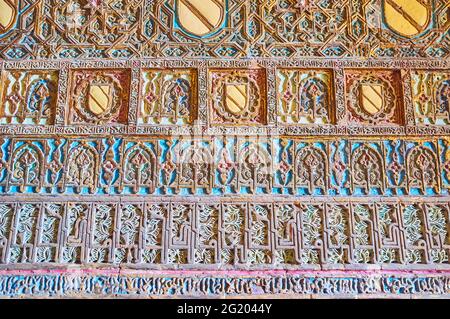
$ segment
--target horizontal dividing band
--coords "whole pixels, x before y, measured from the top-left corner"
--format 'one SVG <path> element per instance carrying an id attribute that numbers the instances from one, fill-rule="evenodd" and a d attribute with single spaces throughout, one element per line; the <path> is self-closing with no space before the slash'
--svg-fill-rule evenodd
<path id="1" fill-rule="evenodd" d="M 278 58 L 305 57 L 311 58 L 332 57 L 336 58 L 357 57 L 363 58 L 376 57 L 422 57 L 447 59 L 449 55 L 447 34 L 449 29 L 447 21 L 448 5 L 445 1 L 423 2 L 411 0 L 406 8 L 401 1 L 387 1 L 365 5 L 346 0 L 336 3 L 261 1 L 256 8 L 251 1 L 233 0 L 204 1 L 199 9 L 197 1 L 139 1 L 124 4 L 120 7 L 92 4 L 83 8 L 40 0 L 38 4 L 9 2 L 2 5 L 3 12 L 0 33 L 1 59 L 15 60 L 47 57 L 53 59 L 76 58 L 80 59 L 99 58 L 111 59 L 118 58 L 129 59 L 137 57 L 204 58 L 237 58 L 260 57 Z M 98 24 L 84 23 L 97 20 Z"/>
<path id="2" fill-rule="evenodd" d="M 25 1 L 0 0 L 0 298 L 179 297 L 339 297 L 346 296 L 389 297 L 450 297 L 450 48 L 449 1 L 394 0 L 384 1 L 277 1 L 221 0 L 89 1 L 88 5 L 47 0 Z"/>
<path id="3" fill-rule="evenodd" d="M 134 274 L 113 274 L 105 272 L 90 273 L 83 272 L 35 274 L 11 274 L 0 274 L 0 298 L 41 298 L 45 297 L 60 298 L 105 298 L 109 297 L 124 298 L 128 297 L 137 298 L 164 298 L 176 296 L 187 298 L 203 297 L 248 298 L 275 297 L 307 298 L 316 297 L 379 297 L 428 298 L 432 296 L 444 298 L 448 298 L 450 287 L 450 276 L 446 274 L 425 274 L 377 273 L 369 274 L 362 272 L 355 274 L 341 274 L 325 273 L 270 275 L 248 273 L 239 275 L 235 274 L 193 274 L 179 275 L 171 273 L 163 273 L 155 274 L 142 272 Z"/>
<path id="4" fill-rule="evenodd" d="M 350 136 L 357 134 L 362 136 L 448 134 L 450 125 L 448 90 L 450 86 L 450 76 L 448 62 L 434 68 L 418 63 L 400 61 L 398 65 L 412 65 L 418 68 L 399 68 L 381 61 L 355 63 L 346 67 L 335 67 L 336 61 L 322 61 L 315 67 L 301 67 L 301 61 L 278 62 L 276 66 L 263 60 L 224 62 L 219 60 L 209 62 L 207 67 L 204 62 L 186 61 L 183 68 L 180 61 L 164 61 L 152 67 L 136 67 L 133 63 L 108 61 L 60 62 L 36 61 L 5 64 L 1 74 L 0 133 L 5 134 L 98 134 L 198 134 L 227 134 L 330 135 Z M 239 93 L 238 87 L 241 93 L 238 99 L 225 92 Z M 9 69 L 14 64 L 18 68 Z"/>
<path id="5" fill-rule="evenodd" d="M 450 157 L 448 138 L 396 139 L 351 139 L 329 138 L 325 139 L 279 138 L 212 137 L 185 138 L 181 137 L 163 138 L 50 138 L 2 137 L 0 141 L 0 194 L 28 194 L 135 195 L 179 195 L 192 196 L 225 195 L 246 195 L 349 196 L 446 196 L 450 187 Z"/>
<path id="6" fill-rule="evenodd" d="M 230 200 L 225 198 L 215 201 L 194 202 L 181 198 L 171 201 L 144 199 L 140 201 L 110 200 L 106 199 L 90 202 L 86 198 L 60 199 L 44 196 L 39 200 L 18 200 L 4 198 L 0 208 L 0 263 L 3 267 L 32 268 L 78 265 L 130 267 L 136 269 L 266 269 L 408 269 L 449 269 L 450 238 L 449 233 L 449 200 L 442 198 L 434 200 L 409 199 L 398 201 L 392 199 L 371 201 L 367 199 L 351 200 L 262 200 Z"/>

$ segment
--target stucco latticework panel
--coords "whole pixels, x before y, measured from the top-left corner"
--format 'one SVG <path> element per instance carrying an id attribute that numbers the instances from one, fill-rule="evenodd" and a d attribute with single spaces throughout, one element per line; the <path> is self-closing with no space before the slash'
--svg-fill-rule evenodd
<path id="1" fill-rule="evenodd" d="M 0 0 L 0 297 L 209 297 L 284 296 L 288 297 L 335 296 L 450 296 L 450 4 L 443 0 L 288 1 L 187 0 L 127 1 L 105 0 Z"/>

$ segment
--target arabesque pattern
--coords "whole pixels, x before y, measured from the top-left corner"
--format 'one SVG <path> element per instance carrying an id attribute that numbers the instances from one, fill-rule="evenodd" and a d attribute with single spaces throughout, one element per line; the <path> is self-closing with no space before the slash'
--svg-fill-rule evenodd
<path id="1" fill-rule="evenodd" d="M 233 58 L 252 57 L 285 58 L 311 57 L 448 58 L 450 53 L 448 35 L 450 24 L 448 15 L 449 3 L 444 0 L 413 1 L 413 10 L 420 10 L 415 16 L 406 10 L 401 12 L 391 9 L 392 5 L 402 7 L 404 0 L 344 0 L 340 1 L 314 0 L 291 1 L 287 0 L 247 1 L 238 0 L 216 1 L 220 5 L 203 14 L 204 21 L 210 21 L 202 29 L 195 20 L 179 21 L 179 10 L 186 2 L 195 5 L 199 1 L 157 0 L 139 0 L 133 1 L 113 0 L 97 1 L 75 0 L 66 1 L 40 0 L 2 0 L 14 8 L 6 18 L 16 22 L 0 24 L 0 54 L 3 59 L 43 58 L 60 59 L 75 58 L 79 59 L 96 58 L 203 58 Z M 414 22 L 413 30 L 403 23 L 403 18 Z"/>
<path id="2" fill-rule="evenodd" d="M 310 296 L 450 296 L 450 3 L 445 0 L 133 0 L 0 0 L 0 297 L 123 297 L 147 297 Z"/>
<path id="3" fill-rule="evenodd" d="M 448 267 L 450 250 L 449 217 L 449 202 L 428 200 L 418 204 L 412 200 L 399 201 L 336 200 L 332 203 L 325 200 L 293 202 L 280 197 L 268 202 L 256 198 L 251 201 L 220 200 L 215 202 L 203 200 L 189 203 L 175 199 L 170 201 L 162 200 L 145 201 L 141 199 L 129 201 L 124 196 L 119 203 L 112 201 L 54 201 L 48 204 L 44 199 L 18 203 L 8 202 L 0 204 L 0 268 L 5 265 L 50 264 L 56 265 L 73 264 L 101 264 L 142 266 L 146 268 L 169 269 L 183 265 L 209 269 L 225 268 L 230 269 L 303 269 L 332 268 L 341 265 L 376 265 L 394 269 L 404 265 L 417 266 L 429 264 L 436 268 Z"/>

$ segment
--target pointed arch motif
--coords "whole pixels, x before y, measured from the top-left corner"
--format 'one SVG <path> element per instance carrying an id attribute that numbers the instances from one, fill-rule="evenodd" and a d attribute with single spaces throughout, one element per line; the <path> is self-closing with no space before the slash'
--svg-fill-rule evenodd
<path id="1" fill-rule="evenodd" d="M 416 146 L 408 152 L 407 156 L 407 160 L 409 183 L 409 188 L 416 188 L 420 189 L 422 193 L 425 193 L 427 188 L 431 188 L 436 189 L 439 185 L 439 176 L 437 172 L 437 166 L 438 160 L 435 154 L 429 149 L 423 146 Z"/>
<path id="2" fill-rule="evenodd" d="M 436 108 L 435 113 L 435 117 L 443 120 L 450 123 L 450 78 L 445 78 L 445 79 L 437 83 L 436 87 L 435 102 Z"/>
<path id="3" fill-rule="evenodd" d="M 123 182 L 124 186 L 132 187 L 134 193 L 138 193 L 141 186 L 149 189 L 150 193 L 153 193 L 157 184 L 156 171 L 156 158 L 154 152 L 144 145 L 138 144 L 129 149 L 124 156 L 124 167 Z"/>
<path id="4" fill-rule="evenodd" d="M 94 192 L 97 186 L 98 176 L 96 171 L 99 161 L 98 151 L 93 147 L 85 143 L 82 143 L 69 152 L 67 167 L 66 186 L 70 186 L 75 188 L 78 193 L 84 188 L 87 187 L 91 193 Z"/>
<path id="5" fill-rule="evenodd" d="M 14 151 L 11 162 L 12 164 L 12 174 L 10 182 L 11 185 L 19 185 L 21 193 L 25 191 L 25 187 L 37 187 L 39 192 L 41 184 L 41 179 L 44 174 L 43 155 L 40 149 L 36 146 L 30 143 L 26 143 Z"/>
<path id="6" fill-rule="evenodd" d="M 308 188 L 309 193 L 313 194 L 315 188 L 320 188 L 325 192 L 327 188 L 327 172 L 328 162 L 326 154 L 319 148 L 312 146 L 306 146 L 297 152 L 295 163 L 295 187 L 304 187 Z"/>
<path id="7" fill-rule="evenodd" d="M 239 155 L 239 186 L 249 187 L 251 193 L 255 193 L 257 188 L 261 187 L 266 189 L 270 189 L 272 184 L 272 160 L 269 152 L 259 145 L 255 144 L 251 144 L 242 149 Z"/>
<path id="8" fill-rule="evenodd" d="M 212 154 L 208 148 L 195 145 L 191 145 L 182 152 L 181 157 L 179 183 L 180 187 L 189 187 L 194 193 L 197 188 L 204 188 L 210 194 L 213 183 L 213 173 L 212 169 L 214 161 Z"/>
<path id="9" fill-rule="evenodd" d="M 360 187 L 364 189 L 366 193 L 369 193 L 371 188 L 378 188 L 384 191 L 384 168 L 382 156 L 372 147 L 366 145 L 362 145 L 354 151 L 352 156 L 353 178 L 353 185 L 356 187 Z"/>
<path id="10" fill-rule="evenodd" d="M 314 76 L 315 77 L 310 77 L 304 80 L 301 84 L 299 92 L 300 92 L 300 104 L 299 117 L 304 116 L 308 116 L 313 119 L 322 118 L 328 119 L 329 122 L 331 118 L 329 113 L 330 103 L 330 89 L 328 84 L 318 77 Z"/>

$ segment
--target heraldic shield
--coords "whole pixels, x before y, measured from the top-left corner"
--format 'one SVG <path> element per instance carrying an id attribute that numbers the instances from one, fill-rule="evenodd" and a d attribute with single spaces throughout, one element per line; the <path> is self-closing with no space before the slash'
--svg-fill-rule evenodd
<path id="1" fill-rule="evenodd" d="M 383 0 L 383 14 L 385 22 L 390 29 L 399 34 L 406 37 L 412 37 L 420 34 L 427 29 L 431 21 L 432 8 L 431 4 L 431 0 Z"/>
<path id="2" fill-rule="evenodd" d="M 13 26 L 16 20 L 18 12 L 18 0 L 0 0 L 0 35 L 5 33 L 9 31 Z"/>
<path id="3" fill-rule="evenodd" d="M 112 107 L 112 100 L 113 102 L 112 93 L 113 89 L 111 85 L 105 84 L 106 85 L 100 84 L 94 84 L 89 86 L 89 97 L 87 106 L 90 111 L 96 115 L 101 115 L 109 111 Z"/>
<path id="4" fill-rule="evenodd" d="M 366 113 L 370 115 L 374 115 L 380 112 L 384 107 L 384 89 L 382 85 L 374 84 L 364 84 L 360 86 L 360 106 Z"/>
<path id="5" fill-rule="evenodd" d="M 226 10 L 226 0 L 176 0 L 176 12 L 177 20 L 181 28 L 186 32 L 195 36 L 202 37 L 207 36 L 219 30 L 225 20 Z"/>

